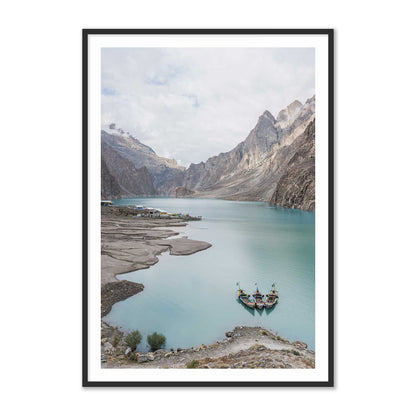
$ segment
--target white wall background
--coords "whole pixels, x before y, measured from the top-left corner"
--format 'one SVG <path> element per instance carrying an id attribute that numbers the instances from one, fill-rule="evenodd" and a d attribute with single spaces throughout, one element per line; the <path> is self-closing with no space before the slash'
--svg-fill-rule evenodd
<path id="1" fill-rule="evenodd" d="M 414 178 L 416 74 L 412 3 L 408 1 L 382 2 L 284 1 L 163 1 L 156 2 L 124 1 L 89 1 L 57 2 L 39 1 L 6 2 L 2 7 L 1 40 L 1 212 L 1 318 L 2 326 L 1 359 L 2 406 L 9 415 L 138 414 L 198 414 L 234 412 L 244 406 L 254 411 L 256 399 L 264 410 L 272 403 L 277 405 L 276 413 L 293 415 L 368 414 L 409 414 L 414 411 L 415 341 L 415 206 Z M 336 31 L 336 320 L 336 388 L 326 389 L 81 389 L 81 31 L 82 27 L 277 27 L 334 27 Z"/>

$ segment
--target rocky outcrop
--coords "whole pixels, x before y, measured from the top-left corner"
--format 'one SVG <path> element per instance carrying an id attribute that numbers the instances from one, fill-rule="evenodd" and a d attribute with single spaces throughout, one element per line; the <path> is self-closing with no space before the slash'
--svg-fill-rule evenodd
<path id="1" fill-rule="evenodd" d="M 270 202 L 272 204 L 284 207 L 311 211 L 315 211 L 315 120 L 309 124 L 309 125 L 302 136 L 295 140 L 291 146 L 296 149 L 293 155 L 288 162 L 284 173 L 278 182 Z"/>
<path id="2" fill-rule="evenodd" d="M 178 198 L 182 198 L 194 194 L 195 192 L 185 187 L 181 186 L 180 186 L 175 189 L 175 197 Z"/>
<path id="3" fill-rule="evenodd" d="M 157 194 L 153 179 L 146 167 L 136 168 L 132 162 L 123 157 L 110 146 L 103 142 L 101 146 L 102 168 L 102 197 L 104 192 L 107 198 L 146 196 L 153 196 Z"/>

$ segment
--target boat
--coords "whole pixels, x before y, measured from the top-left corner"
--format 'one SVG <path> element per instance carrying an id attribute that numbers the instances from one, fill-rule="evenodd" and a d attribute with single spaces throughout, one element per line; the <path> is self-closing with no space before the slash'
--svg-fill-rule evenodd
<path id="1" fill-rule="evenodd" d="M 263 297 L 264 297 L 259 291 L 257 286 L 256 292 L 253 295 L 253 299 L 254 297 L 256 307 L 261 310 L 264 306 L 264 302 Z"/>
<path id="2" fill-rule="evenodd" d="M 255 303 L 251 298 L 244 290 L 240 289 L 239 289 L 238 293 L 238 297 L 241 302 L 246 306 L 251 309 L 254 309 L 255 307 Z"/>
<path id="3" fill-rule="evenodd" d="M 251 297 L 243 290 L 239 287 L 237 295 L 239 300 L 246 306 L 251 309 L 254 309 L 255 307 L 255 303 Z"/>
<path id="4" fill-rule="evenodd" d="M 275 284 L 272 285 L 272 290 L 266 295 L 266 299 L 265 300 L 264 305 L 266 309 L 269 309 L 275 306 L 278 300 L 278 293 L 275 287 Z"/>

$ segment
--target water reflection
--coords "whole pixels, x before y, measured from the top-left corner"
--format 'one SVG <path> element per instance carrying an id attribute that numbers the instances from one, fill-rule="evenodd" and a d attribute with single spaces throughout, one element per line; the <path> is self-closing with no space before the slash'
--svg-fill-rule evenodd
<path id="1" fill-rule="evenodd" d="M 255 309 L 252 309 L 247 306 L 237 298 L 236 301 L 236 302 L 248 312 L 252 315 L 254 316 L 255 314 Z"/>

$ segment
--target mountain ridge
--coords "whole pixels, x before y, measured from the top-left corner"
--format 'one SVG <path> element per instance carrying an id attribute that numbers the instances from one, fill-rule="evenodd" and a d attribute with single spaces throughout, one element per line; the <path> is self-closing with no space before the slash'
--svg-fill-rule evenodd
<path id="1" fill-rule="evenodd" d="M 306 130 L 315 117 L 315 95 L 302 103 L 296 100 L 280 111 L 276 117 L 267 109 L 260 115 L 256 124 L 245 139 L 228 152 L 222 152 L 198 163 L 191 163 L 187 169 L 178 165 L 175 159 L 162 158 L 155 153 L 152 148 L 143 144 L 129 133 L 117 128 L 114 123 L 103 128 L 101 134 L 102 141 L 123 157 L 133 163 L 136 168 L 145 167 L 152 176 L 156 193 L 162 196 L 178 196 L 197 198 L 214 198 L 271 202 L 276 191 L 276 185 L 284 175 L 289 162 L 300 144 L 296 141 Z"/>
<path id="2" fill-rule="evenodd" d="M 153 177 L 156 188 L 159 188 L 167 180 L 173 179 L 176 174 L 186 169 L 178 165 L 176 159 L 170 159 L 158 156 L 151 147 L 147 146 L 130 134 L 125 132 L 121 129 L 111 129 L 103 127 L 101 130 L 101 141 L 107 144 L 123 157 L 133 163 L 136 168 L 146 167 Z M 115 126 L 114 123 L 109 126 Z"/>
<path id="3" fill-rule="evenodd" d="M 281 176 L 290 151 L 288 147 L 303 133 L 307 126 L 315 118 L 315 97 L 311 97 L 302 105 L 292 103 L 283 110 L 288 110 L 289 114 L 294 114 L 293 108 L 296 108 L 296 118 L 289 123 L 282 125 L 280 119 L 275 119 L 267 109 L 258 119 L 256 126 L 252 129 L 246 139 L 229 151 L 210 158 L 205 162 L 197 164 L 191 164 L 185 173 L 183 186 L 196 192 L 189 197 L 214 198 L 241 200 L 253 200 L 269 202 L 272 197 L 277 180 Z"/>

